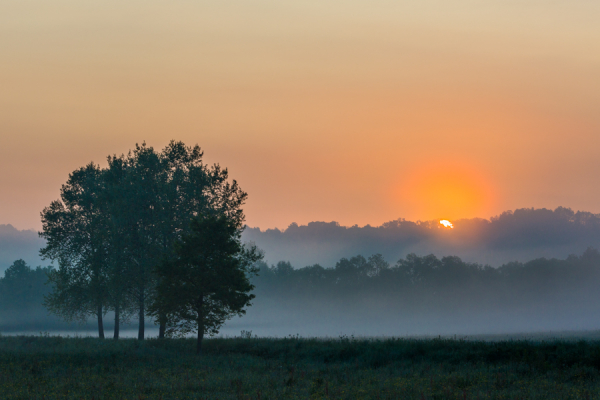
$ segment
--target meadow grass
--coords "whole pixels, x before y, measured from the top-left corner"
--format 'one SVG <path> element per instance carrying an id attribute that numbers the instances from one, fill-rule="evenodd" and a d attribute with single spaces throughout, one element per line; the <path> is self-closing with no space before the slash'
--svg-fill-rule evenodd
<path id="1" fill-rule="evenodd" d="M 358 339 L 343 337 L 336 339 L 307 339 L 291 337 L 284 339 L 246 338 L 215 338 L 205 340 L 203 354 L 196 357 L 194 339 L 148 340 L 142 342 L 132 339 L 115 341 L 108 339 L 36 336 L 0 337 L 0 399 L 346 399 L 600 399 L 600 341 L 511 341 L 493 342 L 444 339 Z"/>

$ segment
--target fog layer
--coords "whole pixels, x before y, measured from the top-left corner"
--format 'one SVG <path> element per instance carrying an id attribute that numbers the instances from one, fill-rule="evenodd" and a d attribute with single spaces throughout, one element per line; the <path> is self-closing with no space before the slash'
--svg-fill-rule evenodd
<path id="1" fill-rule="evenodd" d="M 258 263 L 259 275 L 253 278 L 255 299 L 243 317 L 230 320 L 222 329 L 223 334 L 233 335 L 245 329 L 261 336 L 324 336 L 355 335 L 378 336 L 479 334 L 600 329 L 600 252 L 600 215 L 559 208 L 553 211 L 542 209 L 523 209 L 505 213 L 490 220 L 476 219 L 453 221 L 454 229 L 443 228 L 438 221 L 423 222 L 393 221 L 378 227 L 343 227 L 335 223 L 314 222 L 306 226 L 291 225 L 286 231 L 248 229 L 244 235 L 265 250 L 265 262 Z M 49 315 L 43 304 L 43 295 L 52 289 L 44 284 L 47 268 L 31 268 L 21 261 L 15 261 L 0 281 L 0 331 L 32 329 L 36 331 L 70 329 L 74 326 Z M 33 232 L 20 232 L 9 226 L 3 226 L 0 248 L 20 254 L 18 258 L 35 259 L 40 241 Z"/>
<path id="2" fill-rule="evenodd" d="M 37 232 L 30 230 L 19 230 L 10 225 L 0 225 L 0 272 L 6 270 L 16 259 L 22 259 L 31 265 L 35 266 L 40 265 L 42 261 L 39 256 L 39 250 L 46 242 L 39 237 Z"/>
<path id="3" fill-rule="evenodd" d="M 490 219 L 465 219 L 453 221 L 454 229 L 445 228 L 436 221 L 414 222 L 400 219 L 386 223 L 378 227 L 344 227 L 335 222 L 312 222 L 305 226 L 299 226 L 293 222 L 286 230 L 270 229 L 262 232 L 259 228 L 247 228 L 244 233 L 244 240 L 255 242 L 264 251 L 267 262 L 275 263 L 281 260 L 290 261 L 296 268 L 317 263 L 326 267 L 333 267 L 340 258 L 360 254 L 364 255 L 381 254 L 388 261 L 392 263 L 412 252 L 420 255 L 435 254 L 439 256 L 456 255 L 466 261 L 487 264 L 496 267 L 511 261 L 527 261 L 540 257 L 553 258 L 564 258 L 571 254 L 580 254 L 589 247 L 600 247 L 600 215 L 587 212 L 575 212 L 567 208 L 558 207 L 555 211 L 544 209 L 521 209 L 506 212 Z"/>
<path id="4" fill-rule="evenodd" d="M 261 266 L 260 275 L 255 279 L 257 300 L 240 323 L 252 326 L 258 335 L 276 335 L 299 334 L 305 336 L 336 336 L 341 334 L 398 336 L 411 335 L 477 334 L 579 330 L 600 329 L 600 253 L 593 248 L 578 256 L 573 255 L 563 260 L 539 258 L 525 263 L 513 262 L 494 268 L 466 262 L 455 256 L 438 258 L 432 255 L 420 257 L 412 254 L 392 265 L 387 264 L 378 254 L 365 259 L 361 256 L 340 259 L 334 268 L 326 269 L 316 265 L 294 270 L 289 263 L 281 262 L 271 267 Z"/>

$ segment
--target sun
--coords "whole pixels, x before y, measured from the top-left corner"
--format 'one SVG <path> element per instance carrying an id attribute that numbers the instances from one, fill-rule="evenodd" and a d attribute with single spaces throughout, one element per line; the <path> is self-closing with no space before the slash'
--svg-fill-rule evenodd
<path id="1" fill-rule="evenodd" d="M 448 227 L 443 221 L 449 221 L 462 218 L 485 217 L 493 211 L 495 197 L 489 180 L 475 167 L 454 162 L 438 163 L 419 168 L 412 172 L 409 177 L 401 187 L 400 201 L 403 209 L 408 210 L 407 217 L 423 220 L 439 219 L 443 216 L 441 224 Z"/>
<path id="2" fill-rule="evenodd" d="M 454 227 L 452 223 L 450 221 L 446 220 L 440 220 L 440 224 L 447 228 L 449 228 L 453 229 Z"/>

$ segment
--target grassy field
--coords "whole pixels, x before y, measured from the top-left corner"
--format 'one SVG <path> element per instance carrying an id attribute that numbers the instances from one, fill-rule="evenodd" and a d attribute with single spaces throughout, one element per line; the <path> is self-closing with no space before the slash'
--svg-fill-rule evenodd
<path id="1" fill-rule="evenodd" d="M 107 339 L 22 336 L 18 337 L 0 337 L 0 399 L 309 399 L 600 399 L 600 341 L 507 341 L 493 342 L 440 339 L 413 339 L 357 340 L 345 337 L 328 340 L 294 338 L 280 339 L 243 338 L 206 340 L 203 356 L 194 356 L 194 339 L 136 341 L 132 339 L 116 341 Z"/>

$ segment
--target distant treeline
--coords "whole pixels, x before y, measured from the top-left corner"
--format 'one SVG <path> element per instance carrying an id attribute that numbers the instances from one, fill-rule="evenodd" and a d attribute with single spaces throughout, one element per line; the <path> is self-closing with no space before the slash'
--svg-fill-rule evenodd
<path id="1" fill-rule="evenodd" d="M 324 268 L 318 264 L 296 269 L 288 262 L 282 261 L 269 267 L 265 262 L 259 262 L 260 269 L 259 276 L 254 279 L 257 295 L 295 298 L 302 296 L 313 298 L 317 297 L 343 301 L 352 298 L 366 297 L 373 299 L 382 296 L 389 298 L 419 300 L 420 304 L 466 308 L 481 307 L 483 303 L 508 305 L 539 304 L 559 298 L 574 298 L 588 292 L 599 292 L 595 300 L 600 300 L 600 292 L 597 288 L 600 281 L 600 254 L 595 248 L 589 248 L 580 256 L 572 255 L 563 260 L 539 258 L 525 263 L 513 262 L 495 268 L 485 265 L 466 262 L 455 256 L 438 258 L 434 255 L 419 256 L 411 254 L 391 265 L 379 254 L 366 258 L 360 255 L 350 258 L 343 258 L 332 268 Z"/>
<path id="2" fill-rule="evenodd" d="M 244 239 L 255 243 L 264 250 L 266 259 L 271 261 L 288 260 L 295 265 L 307 265 L 318 263 L 331 268 L 341 258 L 353 254 L 381 254 L 388 260 L 397 260 L 411 253 L 422 254 L 452 254 L 469 261 L 490 264 L 495 267 L 514 260 L 525 261 L 540 257 L 553 258 L 564 258 L 571 254 L 580 254 L 588 247 L 598 247 L 600 243 L 600 215 L 588 212 L 574 211 L 568 208 L 559 207 L 554 210 L 527 208 L 504 212 L 490 219 L 475 218 L 452 221 L 455 229 L 447 229 L 441 226 L 438 221 L 410 221 L 403 219 L 387 222 L 379 226 L 347 227 L 334 222 L 311 222 L 306 225 L 291 224 L 286 230 L 270 229 L 262 231 L 258 228 L 247 228 L 244 233 Z"/>
<path id="3" fill-rule="evenodd" d="M 385 332 L 397 330 L 399 325 L 411 332 L 416 327 L 429 333 L 466 330 L 473 331 L 524 330 L 528 327 L 543 329 L 581 329 L 600 321 L 600 253 L 591 247 L 581 255 L 572 255 L 565 259 L 551 259 L 539 258 L 525 263 L 515 262 L 505 264 L 498 268 L 463 261 L 455 256 L 438 258 L 434 255 L 418 256 L 413 253 L 391 265 L 381 256 L 341 258 L 332 269 L 314 265 L 296 269 L 288 262 L 283 261 L 271 266 L 259 261 L 260 274 L 253 278 L 255 299 L 243 321 L 249 324 L 275 324 L 282 329 L 289 323 L 296 327 L 319 325 L 343 328 L 380 325 Z M 52 289 L 45 284 L 50 267 L 32 269 L 19 259 L 5 272 L 5 277 L 0 279 L 0 329 L 5 329 L 13 323 L 40 328 L 40 321 L 53 322 L 42 305 L 43 296 Z"/>
<path id="4" fill-rule="evenodd" d="M 455 256 L 438 258 L 434 255 L 418 256 L 413 253 L 391 265 L 380 256 L 343 258 L 332 269 L 315 265 L 294 269 L 289 262 L 280 262 L 270 267 L 262 262 L 259 275 L 254 281 L 256 288 L 256 306 L 249 311 L 249 316 L 264 324 L 268 323 L 269 315 L 286 316 L 303 333 L 303 324 L 318 326 L 319 330 L 329 332 L 333 329 L 386 334 L 402 329 L 401 333 L 493 332 L 535 330 L 565 330 L 597 328 L 600 324 L 600 252 L 591 247 L 580 256 L 572 255 L 564 259 L 551 259 L 539 258 L 525 263 L 513 262 L 505 264 L 498 268 L 463 261 Z"/>
<path id="5" fill-rule="evenodd" d="M 253 242 L 265 252 L 265 258 L 271 262 L 287 260 L 297 267 L 318 263 L 326 267 L 332 267 L 343 257 L 353 254 L 381 254 L 388 260 L 395 261 L 411 253 L 422 254 L 453 254 L 467 261 L 483 263 L 497 267 L 514 260 L 525 261 L 540 257 L 553 258 L 565 258 L 570 254 L 580 254 L 588 247 L 600 247 L 600 215 L 559 207 L 554 210 L 528 208 L 505 212 L 488 220 L 480 218 L 454 220 L 454 229 L 443 229 L 437 221 L 410 221 L 402 219 L 387 222 L 379 226 L 343 226 L 336 222 L 311 222 L 306 225 L 291 224 L 286 230 L 272 229 L 263 230 L 247 227 L 243 234 L 243 240 Z M 31 265 L 38 265 L 42 262 L 37 253 L 47 243 L 33 231 L 20 231 L 9 225 L 0 225 L 0 273 L 16 259 L 22 258 Z"/>
<path id="6" fill-rule="evenodd" d="M 51 292 L 52 287 L 46 284 L 51 267 L 38 267 L 34 269 L 28 266 L 23 259 L 18 259 L 4 272 L 4 277 L 0 278 L 0 330 L 7 329 L 39 330 L 53 326 L 65 326 L 56 317 L 50 316 L 43 306 L 44 296 Z"/>

